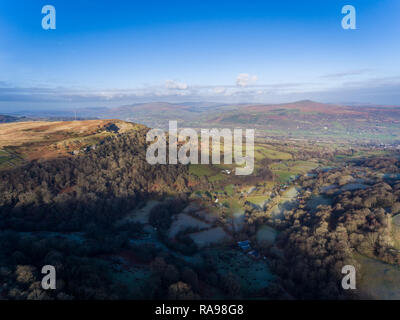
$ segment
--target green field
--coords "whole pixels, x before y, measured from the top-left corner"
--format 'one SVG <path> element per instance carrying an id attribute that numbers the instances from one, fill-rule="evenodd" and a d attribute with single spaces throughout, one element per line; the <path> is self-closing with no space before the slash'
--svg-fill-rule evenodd
<path id="1" fill-rule="evenodd" d="M 246 199 L 247 201 L 257 205 L 262 205 L 265 201 L 269 199 L 269 197 L 265 195 L 256 195 L 252 196 L 248 196 Z"/>
<path id="2" fill-rule="evenodd" d="M 269 166 L 272 171 L 278 178 L 279 182 L 283 183 L 288 181 L 292 178 L 298 175 L 303 175 L 319 166 L 317 163 L 312 161 L 294 161 L 288 160 L 290 161 L 283 161 L 274 163 Z"/>
<path id="3" fill-rule="evenodd" d="M 233 196 L 234 194 L 234 186 L 232 184 L 228 184 L 230 185 L 225 186 L 224 190 L 227 194 L 229 196 Z"/>
<path id="4" fill-rule="evenodd" d="M 0 170 L 3 169 L 8 169 L 13 167 L 16 166 L 22 162 L 22 159 L 18 156 L 12 153 L 2 149 L 0 149 Z"/>
<path id="5" fill-rule="evenodd" d="M 292 159 L 292 155 L 290 153 L 279 151 L 269 146 L 258 144 L 257 146 L 256 144 L 254 148 L 255 152 L 255 161 L 258 161 L 267 158 L 274 160 L 287 160 Z"/>
<path id="6" fill-rule="evenodd" d="M 215 170 L 209 165 L 190 165 L 189 168 L 189 173 L 198 177 L 205 176 L 212 176 L 215 172 Z"/>
<path id="7" fill-rule="evenodd" d="M 396 300 L 400 299 L 400 288 L 398 285 L 400 282 L 400 267 L 398 266 L 387 264 L 375 259 L 370 258 L 357 254 L 356 253 L 355 258 L 361 265 L 361 281 L 357 288 L 362 294 L 363 298 Z"/>

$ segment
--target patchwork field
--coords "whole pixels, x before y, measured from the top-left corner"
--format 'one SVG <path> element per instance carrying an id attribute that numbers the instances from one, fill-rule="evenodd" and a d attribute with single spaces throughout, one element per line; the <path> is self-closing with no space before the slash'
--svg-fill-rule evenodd
<path id="1" fill-rule="evenodd" d="M 254 147 L 255 151 L 255 159 L 257 160 L 261 160 L 264 158 L 268 158 L 272 160 L 288 160 L 292 159 L 292 155 L 290 153 L 279 151 L 276 149 L 270 146 L 262 144 L 258 144 Z"/>
<path id="2" fill-rule="evenodd" d="M 231 236 L 227 233 L 220 227 L 210 229 L 190 234 L 190 236 L 197 245 L 200 248 L 209 246 L 214 244 L 223 243 L 228 243 L 232 241 L 232 240 Z"/>
<path id="3" fill-rule="evenodd" d="M 202 221 L 186 214 L 182 213 L 175 216 L 174 215 L 174 220 L 169 230 L 169 237 L 173 238 L 174 237 L 180 232 L 190 228 L 193 229 L 199 229 L 197 230 L 206 229 L 210 227 L 210 225 L 209 224 Z"/>
<path id="4" fill-rule="evenodd" d="M 281 161 L 273 163 L 269 166 L 275 175 L 277 175 L 279 181 L 283 183 L 288 181 L 292 179 L 298 175 L 303 175 L 319 166 L 317 162 L 311 161 Z"/>
<path id="5" fill-rule="evenodd" d="M 279 202 L 272 208 L 271 213 L 272 217 L 276 219 L 283 219 L 285 210 L 290 210 L 295 207 L 296 203 L 296 199 L 299 193 L 299 192 L 298 188 L 294 187 L 292 187 L 288 189 L 288 190 L 284 192 L 279 200 Z"/>

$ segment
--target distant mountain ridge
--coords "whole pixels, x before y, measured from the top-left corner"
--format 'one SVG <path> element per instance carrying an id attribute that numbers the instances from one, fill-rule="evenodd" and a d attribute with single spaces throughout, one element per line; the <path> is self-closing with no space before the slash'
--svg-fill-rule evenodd
<path id="1" fill-rule="evenodd" d="M 0 123 L 7 123 L 21 121 L 24 119 L 26 118 L 24 117 L 18 117 L 6 115 L 1 115 L 0 113 Z"/>
<path id="2" fill-rule="evenodd" d="M 337 114 L 341 113 L 345 114 L 350 113 L 354 114 L 359 112 L 351 109 L 351 107 L 344 106 L 335 104 L 331 104 L 321 103 L 309 100 L 302 100 L 304 101 L 299 101 L 291 103 L 278 104 L 266 105 L 257 105 L 245 107 L 242 109 L 254 112 L 262 112 L 283 109 L 293 110 L 298 110 L 302 112 L 308 113 L 312 112 L 332 114 Z"/>
<path id="3" fill-rule="evenodd" d="M 202 128 L 211 127 L 221 128 L 230 127 L 252 128 L 266 136 L 320 139 L 329 141 L 336 140 L 359 140 L 375 143 L 381 141 L 400 141 L 400 106 L 354 105 L 344 105 L 329 103 L 323 103 L 310 100 L 304 100 L 287 103 L 277 104 L 246 103 L 236 104 L 222 104 L 213 102 L 183 103 L 157 102 L 139 103 L 109 108 L 102 107 L 77 109 L 77 113 L 81 118 L 116 119 L 143 124 L 151 128 L 167 129 L 169 120 L 177 120 L 180 127 Z M 72 111 L 58 111 L 60 115 L 69 113 L 71 115 Z"/>
<path id="4" fill-rule="evenodd" d="M 195 115 L 199 113 L 206 113 L 210 114 L 229 111 L 246 112 L 267 112 L 283 110 L 296 110 L 303 113 L 337 114 L 350 115 L 365 115 L 369 112 L 385 112 L 389 111 L 396 112 L 400 112 L 400 106 L 379 106 L 373 105 L 357 106 L 328 103 L 323 103 L 310 100 L 303 100 L 293 102 L 277 104 L 254 104 L 248 103 L 244 104 L 229 104 L 207 103 L 202 104 L 190 103 L 179 103 L 157 102 L 140 103 L 111 108 L 107 110 L 102 109 L 101 112 L 107 115 L 99 115 L 99 117 L 107 116 L 108 118 L 112 115 L 117 118 L 130 117 L 135 116 L 135 114 L 155 114 L 164 117 L 166 112 L 174 113 L 178 111 L 182 116 Z"/>

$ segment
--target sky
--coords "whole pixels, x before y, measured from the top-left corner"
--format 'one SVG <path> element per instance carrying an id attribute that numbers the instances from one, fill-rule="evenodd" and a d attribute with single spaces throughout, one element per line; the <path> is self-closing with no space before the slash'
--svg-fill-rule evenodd
<path id="1" fill-rule="evenodd" d="M 0 0 L 0 112 L 19 110 L 115 106 L 140 102 L 159 101 L 175 102 L 200 101 L 235 103 L 277 103 L 308 99 L 324 102 L 345 103 L 400 104 L 400 0 L 346 0 L 262 1 L 188 0 L 184 1 L 68 0 Z M 43 5 L 52 5 L 56 10 L 56 30 L 42 29 Z M 343 5 L 353 5 L 356 11 L 356 29 L 342 29 Z"/>

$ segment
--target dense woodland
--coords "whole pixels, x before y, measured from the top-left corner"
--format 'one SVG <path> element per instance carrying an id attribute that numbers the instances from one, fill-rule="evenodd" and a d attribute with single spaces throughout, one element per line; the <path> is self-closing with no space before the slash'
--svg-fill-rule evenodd
<path id="1" fill-rule="evenodd" d="M 184 202 L 187 185 L 187 168 L 183 166 L 170 166 L 161 168 L 147 164 L 145 157 L 145 132 L 138 131 L 105 140 L 98 148 L 82 156 L 38 162 L 32 162 L 25 166 L 0 173 L 0 263 L 0 297 L 14 299 L 46 299 L 50 298 L 67 299 L 108 299 L 127 297 L 123 289 L 113 287 L 109 278 L 107 269 L 95 257 L 101 254 L 114 252 L 126 247 L 128 237 L 140 231 L 140 224 L 114 228 L 114 222 L 151 196 L 160 196 L 169 191 L 177 192 L 178 202 Z M 40 268 L 46 264 L 55 265 L 60 272 L 58 294 L 50 296 L 41 289 L 38 279 Z M 79 246 L 66 239 L 50 239 L 28 234 L 33 231 L 85 232 L 89 240 Z M 156 253 L 150 250 L 144 254 L 149 259 L 155 258 Z"/>
<path id="2" fill-rule="evenodd" d="M 100 147 L 82 156 L 39 162 L 35 161 L 25 166 L 0 173 L 0 213 L 2 217 L 2 228 L 15 228 L 19 230 L 44 230 L 74 231 L 91 222 L 106 224 L 137 205 L 141 201 L 153 194 L 162 194 L 172 190 L 183 194 L 189 190 L 187 186 L 187 166 L 170 166 L 162 167 L 149 165 L 145 158 L 145 131 L 138 131 L 105 140 Z"/>
<path id="3" fill-rule="evenodd" d="M 284 257 L 277 257 L 274 263 L 274 269 L 281 277 L 283 286 L 296 297 L 317 299 L 324 298 L 330 299 L 345 298 L 352 298 L 351 293 L 343 291 L 340 286 L 341 268 L 345 265 L 355 265 L 361 272 L 356 275 L 362 277 L 362 269 L 354 258 L 354 253 L 360 253 L 393 264 L 400 264 L 400 251 L 394 248 L 390 220 L 392 216 L 400 212 L 400 183 L 395 181 L 390 182 L 378 181 L 371 182 L 370 186 L 364 190 L 358 190 L 342 192 L 330 191 L 333 201 L 332 205 L 321 205 L 315 210 L 311 210 L 305 204 L 301 205 L 295 210 L 286 212 L 284 224 L 280 228 L 284 231 L 280 234 L 279 245 L 284 251 Z M 317 179 L 305 178 L 300 183 L 314 190 L 319 190 L 320 186 L 332 183 L 345 184 L 352 171 L 351 167 L 318 174 Z M 367 168 L 383 168 L 389 172 L 398 171 L 400 163 L 395 157 L 390 159 L 375 159 L 363 161 L 356 165 Z"/>
<path id="4" fill-rule="evenodd" d="M 172 217 L 186 206 L 191 189 L 186 166 L 150 166 L 145 159 L 145 129 L 105 140 L 96 150 L 75 157 L 45 161 L 34 161 L 23 167 L 0 172 L 0 299 L 163 299 L 190 299 L 213 298 L 216 292 L 227 298 L 244 298 L 237 275 L 230 273 L 218 274 L 211 256 L 203 254 L 204 265 L 194 267 L 183 260 L 147 245 L 141 246 L 130 244 L 129 239 L 139 237 L 144 227 L 140 223 L 115 224 L 120 219 L 151 197 L 163 196 L 164 201 L 151 210 L 149 222 L 165 245 L 175 251 L 189 256 L 198 251 L 197 245 L 184 233 L 178 234 L 173 242 L 166 236 Z M 280 299 L 320 299 L 355 298 L 339 288 L 342 266 L 347 264 L 358 265 L 352 255 L 357 252 L 394 264 L 400 264 L 400 253 L 393 248 L 389 219 L 400 210 L 400 183 L 380 180 L 371 183 L 367 189 L 342 192 L 332 190 L 326 193 L 333 200 L 331 205 L 323 205 L 312 211 L 304 203 L 285 213 L 285 219 L 275 226 L 281 231 L 277 243 L 278 252 L 269 248 L 263 248 L 273 271 L 277 276 L 276 280 L 262 291 L 257 293 L 257 297 Z M 137 262 L 149 264 L 152 279 L 141 293 L 133 292 L 128 285 L 114 282 L 104 258 L 120 252 L 128 255 L 134 251 Z M 297 183 L 317 194 L 321 186 L 328 184 L 345 185 L 352 172 L 351 166 L 317 174 L 316 178 L 302 177 Z M 57 268 L 57 291 L 43 291 L 40 285 L 40 268 L 48 263 Z M 371 169 L 383 169 L 389 172 L 399 171 L 399 161 L 395 158 L 361 160 L 354 165 Z M 267 220 L 249 207 L 245 232 L 251 238 L 256 225 Z M 85 233 L 85 240 L 79 244 L 67 237 L 44 237 L 40 232 Z M 263 179 L 272 179 L 269 159 L 264 159 L 257 175 Z"/>
<path id="5" fill-rule="evenodd" d="M 145 159 L 145 130 L 105 140 L 98 148 L 81 156 L 47 161 L 37 161 L 16 169 L 0 172 L 0 284 L 0 298 L 9 299 L 125 299 L 133 298 L 152 299 L 162 298 L 183 299 L 213 298 L 207 291 L 208 286 L 216 286 L 229 297 L 238 297 L 238 285 L 233 275 L 229 274 L 221 278 L 213 272 L 212 261 L 205 267 L 201 266 L 195 271 L 183 261 L 162 252 L 151 246 L 134 246 L 127 240 L 141 235 L 143 225 L 136 223 L 118 225 L 114 223 L 149 198 L 167 196 L 164 202 L 150 212 L 150 224 L 158 230 L 158 236 L 170 247 L 185 254 L 192 254 L 198 249 L 190 238 L 178 235 L 178 241 L 168 241 L 165 234 L 171 223 L 171 216 L 181 211 L 187 201 L 188 183 L 188 171 L 186 166 L 150 166 Z M 134 252 L 139 263 L 149 264 L 153 279 L 142 293 L 132 293 L 127 285 L 113 282 L 107 265 L 99 258 L 121 252 Z M 41 290 L 40 282 L 42 265 L 53 264 L 57 270 L 57 292 Z M 39 231 L 47 232 L 52 231 L 65 233 L 80 232 L 85 233 L 85 241 L 78 244 L 68 238 L 42 236 Z"/>

